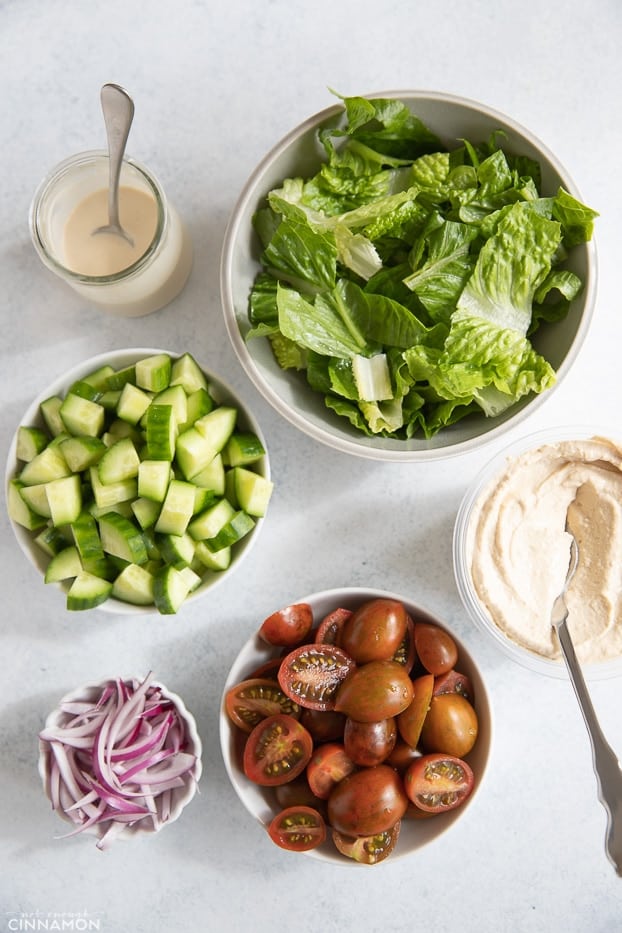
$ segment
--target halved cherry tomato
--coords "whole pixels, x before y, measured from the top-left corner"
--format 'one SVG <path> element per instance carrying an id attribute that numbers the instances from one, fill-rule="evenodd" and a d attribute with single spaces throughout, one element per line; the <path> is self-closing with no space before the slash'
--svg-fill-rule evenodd
<path id="1" fill-rule="evenodd" d="M 356 665 L 352 658 L 335 645 L 323 644 L 308 644 L 294 649 L 282 661 L 278 676 L 279 683 L 284 692 L 300 706 L 318 710 L 329 710 L 335 708 L 335 696 L 340 685 L 351 673 Z"/>
<path id="2" fill-rule="evenodd" d="M 338 851 L 360 863 L 367 864 L 375 864 L 387 858 L 393 850 L 400 834 L 401 823 L 399 819 L 392 828 L 370 836 L 363 836 L 355 837 L 346 835 L 336 830 L 332 829 L 332 837 Z"/>
<path id="3" fill-rule="evenodd" d="M 356 769 L 355 763 L 346 752 L 343 743 L 326 743 L 315 750 L 307 766 L 306 772 L 308 784 L 315 796 L 323 800 L 327 800 L 334 786 Z"/>
<path id="4" fill-rule="evenodd" d="M 361 722 L 372 722 L 396 716 L 409 705 L 413 697 L 413 684 L 404 666 L 391 660 L 369 662 L 359 667 L 348 677 L 338 689 L 334 706 L 337 711 L 346 713 L 348 716 Z"/>
<path id="5" fill-rule="evenodd" d="M 452 810 L 463 803 L 472 792 L 474 781 L 473 771 L 466 762 L 454 756 L 439 753 L 424 755 L 414 761 L 407 770 L 404 779 L 404 785 L 408 796 L 415 805 L 423 810 L 434 813 Z"/>
<path id="6" fill-rule="evenodd" d="M 355 771 L 336 785 L 328 799 L 328 813 L 330 825 L 339 832 L 352 836 L 368 836 L 383 832 L 393 827 L 404 814 L 408 805 L 408 798 L 405 792 L 402 779 L 394 769 L 384 763 L 376 766 Z"/>
<path id="7" fill-rule="evenodd" d="M 457 693 L 465 697 L 469 702 L 473 703 L 474 699 L 474 692 L 471 680 L 467 675 L 459 672 L 452 668 L 452 669 L 444 674 L 436 676 L 434 686 L 433 694 L 438 695 L 448 693 Z"/>
<path id="8" fill-rule="evenodd" d="M 313 808 L 305 806 L 294 806 L 281 811 L 269 824 L 268 831 L 271 838 L 276 844 L 285 849 L 298 852 L 310 850 L 320 845 L 326 839 L 326 826 L 320 813 Z"/>
<path id="9" fill-rule="evenodd" d="M 230 688 L 227 692 L 225 699 L 225 709 L 232 722 L 245 732 L 250 733 L 260 720 L 269 716 L 282 712 L 299 719 L 301 711 L 299 706 L 290 699 L 281 689 L 276 681 L 263 678 L 254 678 L 244 681 Z"/>
<path id="10" fill-rule="evenodd" d="M 320 744 L 324 742 L 342 740 L 346 719 L 345 714 L 330 710 L 317 710 L 305 708 L 301 708 L 299 720 L 311 734 L 315 743 Z"/>
<path id="11" fill-rule="evenodd" d="M 415 625 L 415 646 L 419 660 L 427 671 L 435 675 L 439 675 L 447 672 L 455 666 L 458 656 L 457 646 L 452 637 L 443 629 L 433 624 L 417 621 Z"/>
<path id="12" fill-rule="evenodd" d="M 258 636 L 270 645 L 288 647 L 301 644 L 305 641 L 313 626 L 313 614 L 310 605 L 306 603 L 293 604 L 275 612 L 266 618 L 259 629 Z"/>
<path id="13" fill-rule="evenodd" d="M 384 598 L 378 598 L 366 602 L 357 608 L 342 626 L 340 634 L 340 646 L 359 664 L 365 664 L 372 661 L 391 659 L 399 647 L 405 635 L 407 626 L 407 614 L 404 606 L 400 601 Z"/>
<path id="14" fill-rule="evenodd" d="M 421 731 L 421 742 L 424 749 L 429 752 L 442 752 L 462 758 L 468 754 L 474 746 L 478 733 L 478 718 L 474 708 L 464 697 L 457 693 L 447 693 L 433 697 Z"/>
<path id="15" fill-rule="evenodd" d="M 285 714 L 277 714 L 261 720 L 249 735 L 244 749 L 243 766 L 245 774 L 249 779 L 262 786 L 275 786 L 292 780 L 305 770 L 313 751 L 313 741 L 307 730 L 294 718 Z"/>
<path id="16" fill-rule="evenodd" d="M 327 615 L 319 624 L 314 640 L 316 643 L 331 644 L 339 645 L 340 634 L 344 623 L 352 614 L 352 611 L 344 608 L 337 608 Z"/>
<path id="17" fill-rule="evenodd" d="M 434 683 L 434 676 L 430 674 L 425 674 L 413 680 L 413 699 L 407 708 L 398 715 L 397 720 L 398 731 L 404 741 L 414 748 L 418 745 L 423 725 L 431 702 Z"/>
<path id="18" fill-rule="evenodd" d="M 358 766 L 370 767 L 379 764 L 386 760 L 395 745 L 397 738 L 397 729 L 395 717 L 390 717 L 376 722 L 360 722 L 351 718 L 347 718 L 344 731 L 343 742 L 346 753 Z"/>

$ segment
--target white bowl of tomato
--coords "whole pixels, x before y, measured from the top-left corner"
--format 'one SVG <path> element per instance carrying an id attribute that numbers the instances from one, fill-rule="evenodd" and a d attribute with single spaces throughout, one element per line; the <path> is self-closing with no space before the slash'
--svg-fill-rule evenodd
<path id="1" fill-rule="evenodd" d="M 355 864 L 371 864 L 408 855 L 436 840 L 468 811 L 481 786 L 487 766 L 491 744 L 492 716 L 487 691 L 476 661 L 457 636 L 436 616 L 407 597 L 381 590 L 351 587 L 324 591 L 295 600 L 271 613 L 240 651 L 228 675 L 223 692 L 220 722 L 221 748 L 228 776 L 243 805 L 264 827 L 271 843 L 324 861 Z"/>

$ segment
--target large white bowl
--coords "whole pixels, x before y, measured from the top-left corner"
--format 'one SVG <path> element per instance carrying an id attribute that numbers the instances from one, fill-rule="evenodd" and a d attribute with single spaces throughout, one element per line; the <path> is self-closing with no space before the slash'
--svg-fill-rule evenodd
<path id="1" fill-rule="evenodd" d="M 460 819 L 467 816 L 480 790 L 490 755 L 492 740 L 492 710 L 488 694 L 477 662 L 453 631 L 433 614 L 408 598 L 401 595 L 376 589 L 352 587 L 324 591 L 294 599 L 293 603 L 305 602 L 311 606 L 316 624 L 331 611 L 338 607 L 353 609 L 365 602 L 377 598 L 389 598 L 401 601 L 413 619 L 432 623 L 450 632 L 458 648 L 457 670 L 469 676 L 472 684 L 479 727 L 477 742 L 466 758 L 474 773 L 475 785 L 470 797 L 455 810 L 423 820 L 404 818 L 401 824 L 401 832 L 395 848 L 388 861 L 414 854 L 443 835 Z M 220 741 L 225 767 L 236 794 L 251 816 L 266 828 L 278 811 L 272 788 L 263 788 L 247 779 L 240 765 L 238 735 L 226 712 L 224 702 L 228 689 L 242 681 L 262 663 L 280 654 L 281 649 L 272 649 L 255 634 L 243 646 L 228 674 L 223 692 L 220 717 Z M 358 863 L 340 854 L 328 838 L 320 847 L 303 853 L 312 858 L 341 865 L 358 865 Z M 266 832 L 266 845 L 275 845 L 271 841 Z"/>
<path id="2" fill-rule="evenodd" d="M 138 836 L 146 836 L 158 832 L 178 819 L 184 809 L 195 795 L 202 772 L 202 744 L 197 728 L 194 716 L 189 712 L 180 696 L 158 681 L 152 680 L 151 686 L 158 689 L 164 699 L 169 700 L 175 708 L 184 726 L 186 734 L 187 746 L 184 750 L 195 757 L 194 767 L 183 776 L 183 784 L 171 791 L 170 810 L 167 820 L 157 824 L 150 820 L 144 819 L 125 827 L 119 838 L 128 839 Z M 66 704 L 76 702 L 96 702 L 108 681 L 96 683 L 88 683 L 76 688 L 61 698 L 57 707 L 48 714 L 43 730 L 65 725 L 71 718 L 63 709 Z M 51 782 L 51 757 L 53 753 L 49 742 L 40 739 L 38 769 L 46 796 L 52 801 Z M 101 839 L 110 824 L 102 823 L 87 827 L 82 831 L 87 835 Z M 77 826 L 63 810 L 58 809 L 59 816 L 72 825 Z M 143 681 L 144 677 L 124 678 L 126 683 L 132 682 L 137 685 Z"/>
<path id="3" fill-rule="evenodd" d="M 250 379 L 270 404 L 291 423 L 314 439 L 343 452 L 383 461 L 430 461 L 474 450 L 504 434 L 542 404 L 552 391 L 526 397 L 497 418 L 474 415 L 444 429 L 429 441 L 419 437 L 407 441 L 378 437 L 367 437 L 325 407 L 321 393 L 313 392 L 300 374 L 278 367 L 267 339 L 244 340 L 249 328 L 248 297 L 259 268 L 260 245 L 252 227 L 252 217 L 270 191 L 288 177 L 311 177 L 323 162 L 324 151 L 317 142 L 318 128 L 342 124 L 343 107 L 336 104 L 310 117 L 285 136 L 261 161 L 244 186 L 226 229 L 221 261 L 221 291 L 226 327 L 236 354 Z M 537 159 L 542 169 L 542 194 L 554 195 L 560 185 L 580 200 L 580 194 L 568 171 L 536 136 L 513 119 L 481 103 L 441 92 L 389 91 L 367 96 L 397 98 L 405 102 L 446 145 L 456 147 L 461 137 L 476 142 L 487 140 L 496 129 L 504 132 L 503 148 Z M 563 320 L 540 328 L 533 341 L 535 347 L 557 371 L 557 385 L 568 372 L 586 336 L 594 307 L 596 284 L 596 255 L 593 241 L 574 248 L 567 266 L 580 276 L 585 285 Z"/>
<path id="4" fill-rule="evenodd" d="M 63 396 L 72 384 L 102 366 L 110 364 L 114 369 L 121 369 L 131 365 L 141 359 L 160 353 L 168 353 L 173 359 L 181 355 L 171 351 L 154 348 L 127 348 L 106 352 L 83 361 L 64 373 L 43 389 L 28 407 L 20 420 L 20 425 L 45 426 L 40 411 L 41 402 L 54 395 Z M 213 373 L 202 369 L 210 387 L 210 392 L 217 403 L 235 406 L 239 412 L 237 424 L 240 429 L 255 433 L 259 437 L 266 453 L 253 467 L 266 478 L 270 479 L 270 464 L 264 434 L 253 414 L 226 383 Z M 231 562 L 227 570 L 207 574 L 200 586 L 187 596 L 179 611 L 203 597 L 225 578 L 236 570 L 255 544 L 266 518 L 259 518 L 251 531 L 233 547 Z M 15 522 L 11 522 L 19 546 L 30 562 L 43 576 L 49 559 L 34 540 L 35 535 Z M 105 612 L 129 615 L 148 615 L 159 613 L 154 605 L 138 606 L 110 597 L 96 608 Z M 5 486 L 15 476 L 18 462 L 16 456 L 17 431 L 9 448 L 5 473 Z M 52 583 L 46 585 L 62 596 L 66 595 L 68 583 Z"/>
<path id="5" fill-rule="evenodd" d="M 614 438 L 614 433 L 596 426 L 568 425 L 543 430 L 517 439 L 493 456 L 476 477 L 463 496 L 455 521 L 453 539 L 453 565 L 457 587 L 464 606 L 475 625 L 490 638 L 506 656 L 534 672 L 557 678 L 566 678 L 568 674 L 563 658 L 551 659 L 539 654 L 514 640 L 498 625 L 492 613 L 480 598 L 472 576 L 472 564 L 477 545 L 475 539 L 474 522 L 480 506 L 497 484 L 500 477 L 512 461 L 528 451 L 536 451 L 542 446 L 564 441 L 581 441 L 593 437 Z M 583 673 L 588 680 L 598 680 L 622 675 L 622 655 L 605 661 L 582 664 Z M 548 554 L 543 546 L 542 561 L 547 560 Z M 534 516 L 541 522 L 541 512 Z M 589 561 L 591 556 L 583 555 Z"/>

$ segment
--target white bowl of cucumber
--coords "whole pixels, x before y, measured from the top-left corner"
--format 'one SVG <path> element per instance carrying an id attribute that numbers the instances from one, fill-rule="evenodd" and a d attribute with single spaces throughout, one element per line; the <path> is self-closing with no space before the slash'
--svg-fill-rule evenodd
<path id="1" fill-rule="evenodd" d="M 569 172 L 536 136 L 513 119 L 481 103 L 438 92 L 405 90 L 345 98 L 304 121 L 274 146 L 248 178 L 229 221 L 221 257 L 221 292 L 226 326 L 235 351 L 253 384 L 282 416 L 314 439 L 342 452 L 382 461 L 431 461 L 473 451 L 503 435 L 543 403 L 570 368 L 587 334 L 596 297 L 596 254 L 591 232 L 596 212 L 584 204 Z"/>
<path id="2" fill-rule="evenodd" d="M 100 609 L 121 614 L 172 614 L 205 594 L 239 565 L 258 536 L 273 488 L 265 439 L 253 414 L 217 376 L 201 368 L 190 353 L 177 354 L 154 348 L 131 348 L 104 353 L 84 361 L 46 387 L 26 410 L 9 449 L 6 470 L 6 502 L 13 529 L 23 551 L 46 582 L 62 592 L 67 610 Z"/>

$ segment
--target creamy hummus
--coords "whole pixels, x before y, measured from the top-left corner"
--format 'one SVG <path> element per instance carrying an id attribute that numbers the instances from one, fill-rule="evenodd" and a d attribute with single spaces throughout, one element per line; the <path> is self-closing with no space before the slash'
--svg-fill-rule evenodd
<path id="1" fill-rule="evenodd" d="M 568 625 L 580 662 L 600 662 L 622 655 L 622 449 L 607 439 L 596 437 L 547 444 L 507 460 L 505 467 L 477 498 L 467 530 L 467 553 L 476 594 L 493 622 L 514 642 L 546 658 L 559 659 L 559 643 L 550 623 L 553 603 L 563 587 L 569 565 L 570 529 L 579 546 L 579 565 L 567 591 Z"/>

